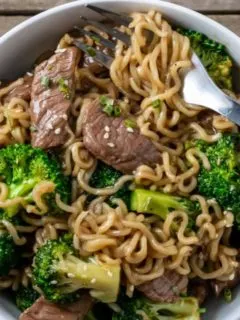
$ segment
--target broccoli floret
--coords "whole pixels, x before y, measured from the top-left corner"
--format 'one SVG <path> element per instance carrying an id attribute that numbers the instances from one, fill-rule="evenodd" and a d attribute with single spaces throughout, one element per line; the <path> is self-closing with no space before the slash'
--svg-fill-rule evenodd
<path id="1" fill-rule="evenodd" d="M 180 28 L 176 31 L 186 36 L 190 39 L 192 48 L 196 53 L 199 57 L 210 75 L 214 81 L 220 88 L 225 89 L 232 90 L 232 76 L 233 62 L 224 45 L 210 39 L 204 35 L 196 31 L 192 30 L 184 29 Z"/>
<path id="2" fill-rule="evenodd" d="M 40 297 L 40 294 L 35 290 L 34 290 L 32 286 L 30 286 L 26 288 L 21 286 L 16 293 L 16 304 L 20 311 L 23 311 L 32 306 L 36 300 Z"/>
<path id="3" fill-rule="evenodd" d="M 146 318 L 143 316 L 143 312 L 149 320 L 200 320 L 199 308 L 198 304 L 197 299 L 191 297 L 185 298 L 180 298 L 174 303 L 155 303 L 147 299 L 141 297 L 131 298 L 124 297 L 119 299 L 118 304 L 121 308 L 121 312 L 113 314 L 112 320 L 143 320 Z"/>
<path id="4" fill-rule="evenodd" d="M 211 199 L 215 199 L 224 210 L 232 211 L 235 216 L 235 222 L 239 229 L 240 227 L 240 175 L 239 156 L 240 134 L 223 134 L 221 138 L 215 143 L 209 144 L 201 140 L 197 140 L 195 143 L 195 147 L 197 148 L 207 156 L 211 167 L 209 171 L 202 166 L 198 175 L 198 189 L 199 193 Z"/>
<path id="5" fill-rule="evenodd" d="M 190 222 L 189 228 L 193 226 L 196 215 L 200 213 L 200 206 L 198 201 L 192 201 L 187 198 L 183 198 L 154 191 L 143 189 L 136 189 L 131 192 L 130 206 L 131 210 L 141 213 L 145 213 L 154 214 L 160 216 L 164 221 L 170 211 L 175 210 L 182 210 L 188 213 Z"/>
<path id="6" fill-rule="evenodd" d="M 0 234 L 0 276 L 4 276 L 8 275 L 9 271 L 12 269 L 17 266 L 20 260 L 20 252 L 19 247 L 17 247 L 13 240 L 13 238 L 6 232 Z"/>
<path id="7" fill-rule="evenodd" d="M 113 186 L 118 180 L 122 175 L 123 174 L 112 167 L 100 161 L 98 161 L 98 163 L 97 167 L 92 176 L 89 183 L 92 187 L 97 188 L 103 188 Z M 129 205 L 129 200 L 130 196 L 129 185 L 128 183 L 125 183 L 115 194 L 111 196 L 109 200 L 109 204 L 114 207 L 115 206 L 113 200 L 117 198 L 119 198 L 123 200 L 128 207 Z"/>
<path id="8" fill-rule="evenodd" d="M 93 257 L 86 259 L 82 259 L 72 247 L 72 235 L 65 235 L 64 237 L 57 240 L 53 240 L 49 241 L 37 251 L 34 261 L 33 276 L 34 282 L 42 291 L 45 297 L 50 301 L 57 303 L 65 303 L 74 301 L 79 298 L 79 289 L 89 289 L 91 296 L 101 301 L 108 303 L 116 301 L 118 293 L 120 280 L 120 265 L 113 265 L 101 264 Z"/>
<path id="9" fill-rule="evenodd" d="M 45 194 L 44 200 L 48 203 L 49 210 L 53 214 L 60 211 L 55 202 L 55 193 L 59 194 L 63 202 L 68 202 L 70 195 L 70 187 L 69 180 L 62 173 L 60 164 L 55 159 L 40 148 L 33 148 L 31 145 L 19 144 L 10 145 L 0 150 L 0 178 L 7 184 L 9 191 L 8 198 L 12 199 L 16 197 L 23 197 L 25 202 L 28 204 L 33 204 L 32 191 L 35 186 L 40 182 L 45 180 L 53 182 L 55 185 L 55 191 L 52 193 Z M 2 209 L 4 215 L 11 217 L 17 214 L 21 209 L 21 205 L 15 205 L 13 206 Z"/>

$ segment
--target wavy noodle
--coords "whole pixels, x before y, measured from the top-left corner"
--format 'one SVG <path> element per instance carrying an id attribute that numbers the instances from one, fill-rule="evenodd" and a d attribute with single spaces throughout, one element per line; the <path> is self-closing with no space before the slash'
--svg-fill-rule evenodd
<path id="1" fill-rule="evenodd" d="M 100 202 L 101 212 L 94 207 L 90 210 L 83 210 L 70 216 L 70 227 L 75 235 L 74 246 L 85 256 L 95 253 L 100 261 L 111 263 L 121 263 L 126 278 L 129 283 L 135 286 L 162 275 L 165 269 L 177 270 L 180 274 L 194 275 L 204 279 L 220 279 L 223 275 L 226 277 L 233 273 L 236 262 L 237 250 L 222 244 L 220 242 L 225 232 L 231 227 L 233 217 L 231 213 L 223 213 L 218 205 L 210 201 L 206 201 L 203 197 L 197 195 L 192 198 L 199 201 L 203 211 L 198 217 L 197 222 L 199 229 L 197 232 L 191 232 L 187 229 L 188 221 L 188 216 L 185 212 L 179 211 L 174 211 L 169 214 L 164 223 L 155 217 L 145 217 L 141 214 L 136 214 L 131 212 L 127 212 L 124 206 L 119 203 L 116 209 L 111 208 L 104 202 Z M 201 251 L 207 264 L 211 260 L 213 271 L 210 273 L 205 272 L 199 261 Z M 171 229 L 175 221 L 181 221 L 178 231 Z"/>
<path id="2" fill-rule="evenodd" d="M 30 125 L 29 104 L 22 99 L 18 98 L 12 98 L 9 102 L 1 103 L 1 96 L 3 96 L 13 89 L 16 86 L 20 84 L 25 80 L 20 79 L 6 88 L 0 89 L 0 146 L 4 146 L 13 143 L 26 143 L 30 141 L 30 130 L 29 132 Z"/>

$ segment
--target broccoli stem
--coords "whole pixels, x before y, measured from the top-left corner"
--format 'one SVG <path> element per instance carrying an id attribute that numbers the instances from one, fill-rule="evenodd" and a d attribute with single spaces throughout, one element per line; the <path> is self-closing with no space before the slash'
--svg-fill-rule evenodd
<path id="1" fill-rule="evenodd" d="M 56 270 L 61 274 L 67 274 L 71 280 L 71 284 L 69 284 L 68 289 L 63 291 L 66 293 L 71 293 L 78 290 L 82 288 L 90 289 L 90 294 L 95 298 L 105 303 L 115 302 L 115 297 L 117 297 L 119 288 L 119 284 L 118 280 L 120 271 L 120 266 L 116 264 L 116 266 L 109 266 L 104 264 L 100 266 L 94 262 L 95 263 L 90 263 L 80 260 L 72 255 L 68 255 L 66 259 L 61 259 L 56 266 Z"/>
<path id="2" fill-rule="evenodd" d="M 142 189 L 135 189 L 131 194 L 131 210 L 133 210 L 141 213 L 145 213 L 154 214 L 160 216 L 164 220 L 165 220 L 170 210 L 170 209 L 181 210 L 186 210 L 185 206 L 181 203 L 180 198 L 154 191 Z"/>
<path id="3" fill-rule="evenodd" d="M 161 312 L 168 310 L 174 317 L 183 316 L 185 320 L 189 319 L 199 319 L 198 306 L 197 300 L 194 298 L 188 297 L 190 298 L 183 298 L 179 299 L 176 303 L 166 303 L 152 304 L 151 306 L 152 310 L 156 312 L 156 314 L 161 314 Z"/>
<path id="4" fill-rule="evenodd" d="M 36 179 L 31 179 L 24 181 L 20 184 L 11 184 L 9 188 L 9 193 L 8 195 L 9 199 L 13 199 L 17 197 L 23 197 L 26 202 L 30 202 L 33 200 L 32 195 L 32 190 L 39 181 Z M 20 205 L 14 205 L 9 207 L 8 208 L 7 206 L 6 211 L 9 217 L 13 217 L 15 215 L 19 212 Z"/>

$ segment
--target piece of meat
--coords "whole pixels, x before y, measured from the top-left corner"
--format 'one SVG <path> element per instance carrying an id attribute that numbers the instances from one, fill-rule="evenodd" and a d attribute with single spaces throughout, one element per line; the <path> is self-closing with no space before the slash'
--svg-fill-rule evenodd
<path id="1" fill-rule="evenodd" d="M 138 286 L 137 289 L 142 292 L 145 296 L 151 300 L 156 302 L 160 302 L 173 303 L 178 299 L 180 295 L 186 293 L 188 284 L 188 276 L 183 276 L 173 271 L 166 270 L 164 275 L 151 281 L 150 281 Z"/>
<path id="2" fill-rule="evenodd" d="M 81 297 L 76 303 L 65 306 L 59 306 L 55 304 L 49 302 L 42 297 L 41 297 L 29 308 L 23 312 L 20 316 L 19 320 L 83 320 L 88 312 L 91 308 L 93 304 L 93 300 L 88 293 L 84 293 Z"/>
<path id="3" fill-rule="evenodd" d="M 209 294 L 210 290 L 209 282 L 201 279 L 196 279 L 192 280 L 189 286 L 189 295 L 197 298 L 199 303 L 199 305 L 203 304 Z"/>
<path id="4" fill-rule="evenodd" d="M 19 98 L 29 102 L 31 98 L 31 89 L 33 78 L 32 76 L 25 75 L 22 79 L 17 80 L 16 83 L 19 82 L 21 83 L 18 85 L 6 94 L 7 95 L 3 97 L 3 102 L 6 103 L 11 102 L 9 101 L 13 98 Z"/>
<path id="5" fill-rule="evenodd" d="M 230 289 L 236 287 L 240 282 L 240 265 L 235 271 L 235 272 L 231 277 L 230 275 L 230 279 L 227 281 L 212 280 L 211 282 L 211 286 L 214 292 L 217 297 L 222 293 L 224 289 L 228 288 Z"/>
<path id="6" fill-rule="evenodd" d="M 32 145 L 35 147 L 47 148 L 56 147 L 64 144 L 68 138 L 69 134 L 68 113 L 72 103 L 72 99 L 75 93 L 75 73 L 79 58 L 79 53 L 78 49 L 74 47 L 70 47 L 57 53 L 36 67 L 32 87 L 31 100 L 31 119 L 34 130 L 32 133 Z"/>
<path id="7" fill-rule="evenodd" d="M 143 164 L 152 166 L 159 162 L 160 158 L 160 154 L 150 139 L 142 135 L 138 128 L 127 128 L 124 122 L 125 121 L 123 117 L 110 117 L 104 112 L 103 112 L 98 99 L 94 101 L 89 101 L 89 103 L 85 103 L 82 108 L 82 118 L 83 140 L 85 147 L 97 158 L 120 171 L 127 174 L 132 174 L 133 172 L 138 166 Z"/>

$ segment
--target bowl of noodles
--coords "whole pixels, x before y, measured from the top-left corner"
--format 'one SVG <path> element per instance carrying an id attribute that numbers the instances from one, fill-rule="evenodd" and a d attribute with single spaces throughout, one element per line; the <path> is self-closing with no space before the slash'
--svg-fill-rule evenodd
<path id="1" fill-rule="evenodd" d="M 239 251 L 240 203 L 239 152 L 240 134 L 237 126 L 218 114 L 200 106 L 186 104 L 181 95 L 181 71 L 191 67 L 191 55 L 193 51 L 197 53 L 214 82 L 229 95 L 239 98 L 233 76 L 240 62 L 240 39 L 225 27 L 194 11 L 162 1 L 90 1 L 77 1 L 48 10 L 22 23 L 0 38 L 0 290 L 0 319 L 43 320 L 52 319 L 91 320 L 162 320 L 239 319 L 239 306 L 240 260 Z M 80 15 L 95 21 L 103 19 L 100 15 L 87 8 L 86 3 L 124 14 L 125 24 L 108 21 L 103 22 L 109 28 L 114 28 L 127 36 L 129 41 L 127 45 L 111 36 L 92 23 L 81 21 Z M 112 59 L 108 68 L 95 60 L 98 50 Z M 114 45 L 107 51 L 102 43 L 102 37 Z M 77 45 L 79 41 L 87 47 L 84 53 Z"/>

